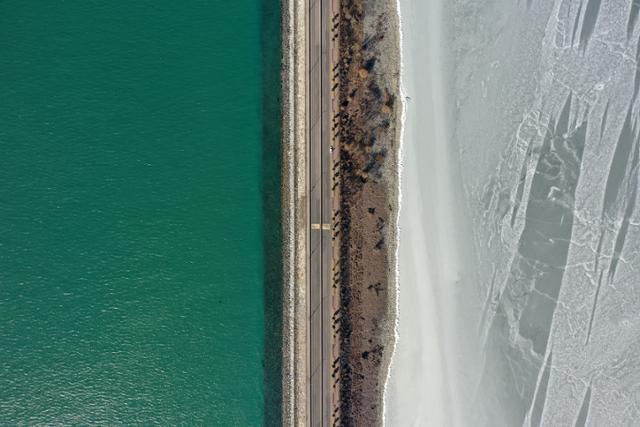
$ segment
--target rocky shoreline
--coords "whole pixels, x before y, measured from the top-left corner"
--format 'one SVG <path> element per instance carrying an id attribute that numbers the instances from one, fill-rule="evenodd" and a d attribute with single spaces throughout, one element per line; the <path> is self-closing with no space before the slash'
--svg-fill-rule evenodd
<path id="1" fill-rule="evenodd" d="M 306 264 L 305 217 L 306 191 L 305 102 L 305 42 L 305 0 L 282 0 L 282 171 L 283 281 L 283 302 L 282 401 L 282 417 L 284 426 L 293 426 L 304 425 L 306 421 L 306 402 L 307 390 L 306 377 Z"/>

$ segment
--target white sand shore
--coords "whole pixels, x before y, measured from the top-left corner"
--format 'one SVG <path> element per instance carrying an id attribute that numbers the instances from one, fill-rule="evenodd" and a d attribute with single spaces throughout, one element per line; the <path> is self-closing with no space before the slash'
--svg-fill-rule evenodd
<path id="1" fill-rule="evenodd" d="M 439 0 L 400 0 L 402 43 L 402 86 L 405 97 L 405 116 L 402 153 L 400 232 L 399 239 L 399 297 L 398 342 L 392 362 L 385 400 L 385 420 L 387 426 L 446 426 L 469 425 L 463 418 L 466 412 L 459 405 L 468 399 L 460 396 L 470 394 L 473 390 L 461 391 L 459 378 L 466 377 L 464 371 L 477 372 L 463 357 L 464 336 L 460 317 L 461 309 L 455 292 L 460 292 L 463 262 L 460 248 L 464 243 L 462 209 L 456 193 L 458 187 L 456 150 L 449 142 L 447 118 L 447 80 L 443 45 L 442 10 Z"/>

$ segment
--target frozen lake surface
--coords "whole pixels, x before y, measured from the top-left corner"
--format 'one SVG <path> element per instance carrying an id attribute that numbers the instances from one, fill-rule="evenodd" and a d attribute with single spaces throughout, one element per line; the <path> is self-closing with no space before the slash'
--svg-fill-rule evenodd
<path id="1" fill-rule="evenodd" d="M 483 300 L 478 319 L 485 362 L 478 389 L 493 388 L 490 416 L 501 418 L 504 425 L 593 425 L 631 425 L 640 422 L 640 228 L 636 205 L 638 182 L 638 92 L 640 77 L 637 66 L 640 30 L 637 20 L 640 4 L 625 0 L 566 0 L 558 1 L 532 1 L 454 2 L 451 40 L 455 55 L 455 140 L 458 145 L 465 193 L 473 226 L 479 277 L 468 292 Z"/>
<path id="2" fill-rule="evenodd" d="M 640 426 L 640 217 L 637 200 L 640 156 L 639 89 L 640 3 L 629 0 L 455 0 L 442 2 L 442 60 L 438 66 L 448 78 L 440 107 L 448 112 L 446 144 L 454 153 L 448 181 L 452 192 L 458 192 L 469 235 L 457 239 L 456 252 L 461 262 L 457 280 L 425 280 L 403 268 L 403 233 L 400 244 L 400 309 L 398 358 L 403 359 L 403 341 L 418 339 L 407 326 L 407 294 L 422 286 L 431 286 L 440 309 L 437 336 L 443 371 L 437 374 L 446 412 L 466 412 L 463 416 L 441 415 L 453 425 L 520 426 Z M 402 0 L 405 65 L 418 63 L 424 47 L 410 41 L 419 31 L 420 13 L 408 16 L 403 12 L 420 9 L 418 0 Z M 409 136 L 417 134 L 411 123 L 413 101 L 424 95 L 405 69 L 404 80 L 413 90 L 407 103 Z M 401 387 L 394 385 L 401 365 L 392 367 L 388 420 L 394 425 L 394 395 Z M 418 186 L 403 181 L 403 209 L 410 209 Z M 410 145 L 432 143 L 415 137 L 404 140 L 404 153 L 420 153 Z M 415 159 L 405 157 L 403 176 L 410 176 Z M 437 199 L 419 209 L 440 209 Z M 413 225 L 400 214 L 402 230 Z M 421 426 L 420 418 L 405 420 Z"/>

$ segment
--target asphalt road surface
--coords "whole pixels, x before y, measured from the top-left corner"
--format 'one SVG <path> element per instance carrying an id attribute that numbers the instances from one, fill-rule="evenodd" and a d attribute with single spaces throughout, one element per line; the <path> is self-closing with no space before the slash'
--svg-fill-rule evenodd
<path id="1" fill-rule="evenodd" d="M 331 120 L 331 57 L 330 50 L 331 36 L 332 0 L 307 0 L 307 45 L 306 65 L 308 74 L 307 97 L 307 111 L 308 199 L 309 203 L 308 220 L 308 258 L 307 273 L 308 316 L 307 320 L 308 358 L 308 394 L 307 413 L 309 426 L 333 426 L 333 413 L 335 396 L 331 374 L 331 366 L 336 352 L 332 336 L 331 320 L 335 298 L 332 292 L 332 269 L 333 261 L 332 230 L 332 157 L 338 153 L 332 153 Z"/>

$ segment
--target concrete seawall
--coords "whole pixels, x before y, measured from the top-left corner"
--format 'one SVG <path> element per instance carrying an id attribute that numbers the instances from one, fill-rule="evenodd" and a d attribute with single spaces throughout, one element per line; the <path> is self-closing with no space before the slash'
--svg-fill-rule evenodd
<path id="1" fill-rule="evenodd" d="M 282 0 L 282 147 L 283 151 L 282 182 L 283 266 L 283 359 L 282 367 L 283 395 L 283 426 L 301 426 L 305 424 L 307 392 L 306 381 L 307 364 L 306 351 L 307 344 L 306 327 L 306 264 L 305 255 L 307 242 L 305 230 L 306 220 L 306 162 L 305 137 L 306 132 L 305 101 L 306 76 L 305 67 L 305 48 L 306 40 L 305 17 L 305 0 Z"/>

